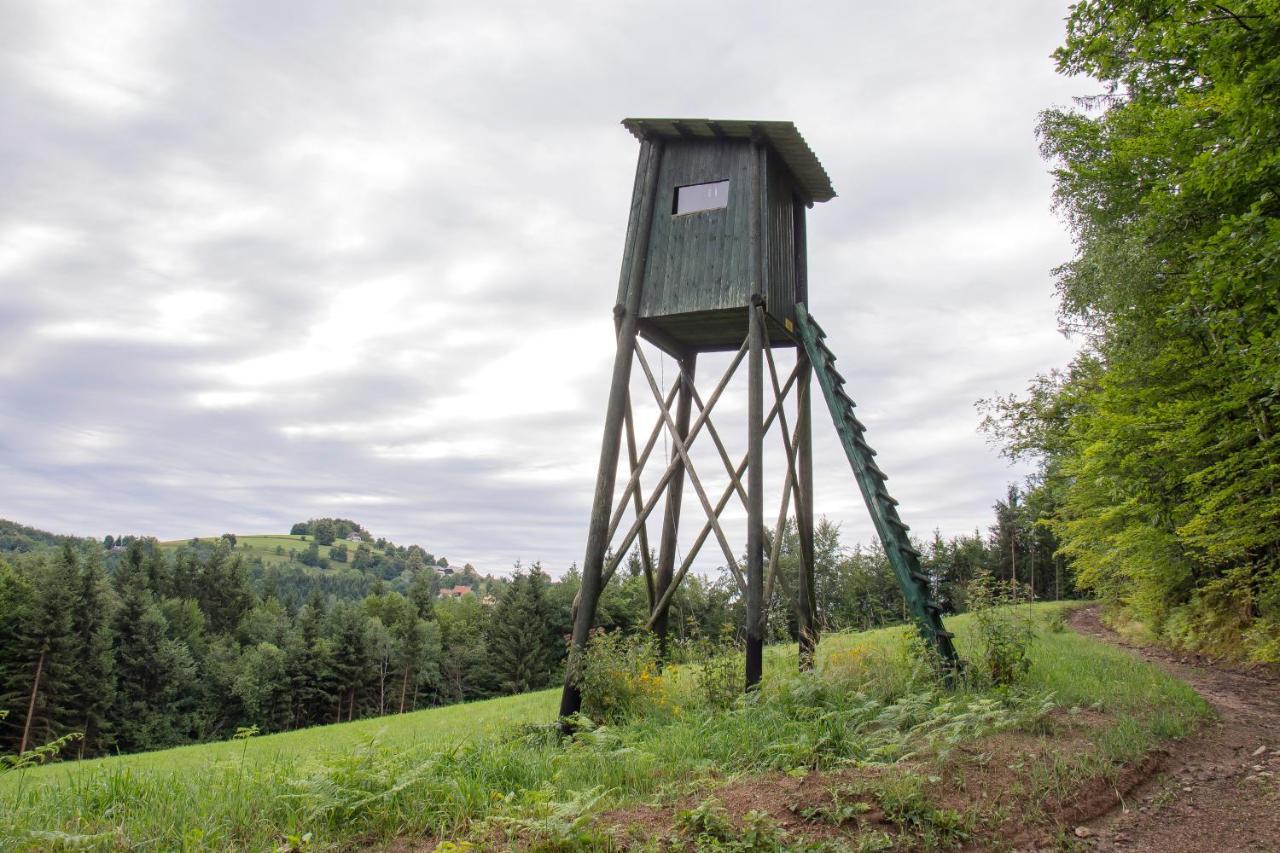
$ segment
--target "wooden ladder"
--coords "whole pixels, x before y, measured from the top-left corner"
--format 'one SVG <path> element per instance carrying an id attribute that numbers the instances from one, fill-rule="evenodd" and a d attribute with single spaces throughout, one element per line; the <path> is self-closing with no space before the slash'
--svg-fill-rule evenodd
<path id="1" fill-rule="evenodd" d="M 930 580 L 920 567 L 920 552 L 911 544 L 907 525 L 899 518 L 896 501 L 885 488 L 887 477 L 874 461 L 875 452 L 865 441 L 865 427 L 854 414 L 855 403 L 843 389 L 844 379 L 834 367 L 835 357 L 825 344 L 825 333 L 801 303 L 795 307 L 799 338 L 811 362 L 852 469 L 888 558 L 910 609 L 926 642 L 935 650 L 949 682 L 960 664 L 952 642 L 953 634 L 945 629 L 941 618 L 942 606 L 932 597 Z"/>

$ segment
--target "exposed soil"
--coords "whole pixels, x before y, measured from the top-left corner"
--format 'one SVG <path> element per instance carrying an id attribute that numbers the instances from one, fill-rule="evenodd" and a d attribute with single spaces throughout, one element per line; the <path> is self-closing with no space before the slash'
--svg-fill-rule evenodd
<path id="1" fill-rule="evenodd" d="M 1128 643 L 1100 622 L 1096 606 L 1074 611 L 1069 624 L 1080 633 L 1123 647 L 1192 686 L 1214 709 L 1219 717 L 1185 741 L 1171 745 L 1154 773 L 1118 798 L 1112 791 L 1113 808 L 1079 827 L 1073 835 L 1080 846 L 1095 850 L 1176 853 L 1208 851 L 1280 851 L 1280 675 L 1271 669 L 1238 669 L 1193 655 Z"/>
<path id="2" fill-rule="evenodd" d="M 1096 606 L 1072 611 L 1069 625 L 1080 633 L 1122 647 L 1192 686 L 1214 709 L 1218 717 L 1184 740 L 1170 744 L 1123 770 L 1111 781 L 1091 779 L 1061 802 L 1044 801 L 1038 817 L 1026 821 L 1025 767 L 1051 753 L 1091 750 L 1093 734 L 1116 720 L 1089 710 L 1056 718 L 1050 735 L 1008 732 L 961 746 L 943 765 L 898 768 L 938 774 L 929 778 L 928 796 L 933 805 L 962 811 L 976 807 L 984 816 L 964 849 L 1036 851 L 1158 851 L 1162 853 L 1200 853 L 1204 851 L 1280 851 L 1280 669 L 1237 668 L 1194 655 L 1129 643 L 1100 622 Z M 854 819 L 833 824 L 815 816 L 843 789 L 842 800 L 885 768 L 867 767 L 799 776 L 771 773 L 725 781 L 708 780 L 705 790 L 667 805 L 638 805 L 601 815 L 599 823 L 621 848 L 648 847 L 673 835 L 676 814 L 712 794 L 735 824 L 751 811 L 763 813 L 792 840 L 827 841 L 853 848 L 864 831 L 879 830 L 898 835 L 872 798 L 852 795 L 866 806 Z M 431 850 L 434 845 L 414 846 L 388 849 Z"/>
<path id="3" fill-rule="evenodd" d="M 1280 851 L 1280 671 L 1265 668 L 1239 669 L 1195 655 L 1130 644 L 1100 622 L 1096 606 L 1072 611 L 1069 624 L 1078 632 L 1127 649 L 1192 686 L 1219 715 L 1187 739 L 1152 753 L 1108 782 L 1100 778 L 1086 783 L 1066 801 L 1043 803 L 1048 824 L 1066 828 L 1066 834 L 1050 842 L 1050 826 L 1040 820 L 1021 826 L 1018 817 L 1022 789 L 1014 766 L 1051 748 L 1041 738 L 1009 732 L 966 747 L 949 763 L 955 774 L 928 786 L 933 803 L 960 808 L 980 802 L 984 812 L 1006 818 L 978 832 L 965 849 L 1152 851 L 1163 853 L 1200 853 L 1206 851 Z M 754 809 L 769 814 L 776 825 L 798 838 L 854 841 L 861 827 L 892 830 L 872 808 L 853 826 L 825 826 L 801 816 L 806 808 L 831 802 L 831 791 L 844 782 L 866 777 L 873 767 L 850 772 L 817 773 L 798 778 L 772 773 L 713 786 L 715 796 L 734 817 Z M 606 814 L 603 822 L 616 828 L 622 845 L 669 834 L 675 809 L 646 806 Z M 1052 749 L 1090 749 L 1089 734 L 1109 721 L 1086 714 L 1054 731 Z M 690 797 L 676 808 L 690 808 L 700 797 Z"/>

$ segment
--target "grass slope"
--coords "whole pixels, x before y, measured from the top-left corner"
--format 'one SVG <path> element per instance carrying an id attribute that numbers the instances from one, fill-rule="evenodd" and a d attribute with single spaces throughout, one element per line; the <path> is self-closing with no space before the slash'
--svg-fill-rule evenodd
<path id="1" fill-rule="evenodd" d="M 237 543 L 233 552 L 249 557 L 258 557 L 266 564 L 287 562 L 291 556 L 305 552 L 314 540 L 314 536 L 281 534 L 241 535 L 237 534 Z M 161 550 L 172 551 L 190 544 L 191 539 L 159 542 Z M 319 545 L 319 553 L 322 558 L 329 558 L 332 546 Z M 221 537 L 202 537 L 197 540 L 202 543 L 212 545 L 217 543 Z M 345 544 L 350 552 L 354 552 L 359 543 L 342 540 L 334 544 Z M 369 545 L 375 555 L 382 555 L 381 550 Z M 283 548 L 286 554 L 277 553 L 277 548 Z"/>
<path id="2" fill-rule="evenodd" d="M 1109 778 L 1163 740 L 1187 734 L 1209 711 L 1191 689 L 1127 654 L 1067 631 L 1042 630 L 1033 648 L 1032 667 L 1016 694 L 910 686 L 901 649 L 908 632 L 891 629 L 824 638 L 818 679 L 794 677 L 794 648 L 770 648 L 763 694 L 724 713 L 705 710 L 677 683 L 674 710 L 560 742 L 548 731 L 519 725 L 553 720 L 558 693 L 549 691 L 252 739 L 46 767 L 0 777 L 0 848 L 37 849 L 59 846 L 156 849 L 296 846 L 305 834 L 313 847 L 376 844 L 399 836 L 520 841 L 538 846 L 609 847 L 619 840 L 605 833 L 603 814 L 654 803 L 667 809 L 735 781 L 786 774 L 825 779 L 868 768 L 892 774 L 894 788 L 865 795 L 919 804 L 926 784 L 960 786 L 990 769 L 1023 761 L 1004 755 L 1014 742 L 1031 756 L 1017 782 L 1019 820 L 1030 820 L 1089 778 Z M 884 815 L 907 815 L 898 828 L 913 845 L 938 830 L 930 821 L 946 819 L 945 841 L 1009 819 L 1002 806 L 892 811 L 885 806 Z M 973 655 L 972 625 L 963 617 L 950 620 L 962 654 Z M 693 812 L 703 834 L 718 812 L 705 803 Z M 982 746 L 1000 731 L 1010 732 L 1003 746 Z M 852 812 L 833 822 L 842 833 L 855 821 Z M 1035 710 L 1048 698 L 1057 709 L 1049 717 Z M 956 763 L 971 755 L 986 757 L 972 768 Z M 963 743 L 979 744 L 969 751 L 949 749 Z M 912 775 L 924 760 L 928 777 Z M 857 678 L 844 677 L 851 662 Z"/>

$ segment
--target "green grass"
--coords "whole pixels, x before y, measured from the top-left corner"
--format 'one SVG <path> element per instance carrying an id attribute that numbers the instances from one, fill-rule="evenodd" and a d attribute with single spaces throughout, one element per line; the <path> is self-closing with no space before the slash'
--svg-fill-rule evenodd
<path id="1" fill-rule="evenodd" d="M 1091 774 L 1108 774 L 1167 738 L 1186 735 L 1209 711 L 1191 689 L 1123 652 L 1069 632 L 1042 631 L 1032 649 L 1032 668 L 1018 691 L 942 690 L 910 680 L 904 628 L 825 637 L 819 658 L 824 677 L 795 677 L 795 649 L 781 646 L 768 650 L 765 691 L 728 712 L 714 713 L 694 705 L 687 670 L 676 678 L 674 709 L 560 742 L 549 729 L 521 725 L 553 721 L 558 690 L 231 742 L 52 766 L 0 777 L 0 848 L 43 849 L 61 844 L 94 847 L 269 849 L 310 832 L 313 847 L 377 843 L 399 836 L 457 838 L 478 832 L 579 847 L 603 843 L 598 830 L 577 818 L 626 804 L 677 798 L 729 778 L 769 771 L 803 771 L 918 761 L 951 743 L 982 737 L 1004 726 L 1044 734 L 1046 696 L 1061 710 L 1086 707 L 1110 720 L 1089 755 L 1067 755 L 1028 777 L 1028 795 L 1047 796 Z M 963 617 L 949 620 L 962 655 L 973 654 L 972 625 Z M 838 675 L 850 660 L 868 676 L 854 683 Z M 1041 614 L 1059 605 L 1037 605 Z"/>
<path id="2" fill-rule="evenodd" d="M 266 564 L 287 562 L 291 556 L 305 552 L 313 540 L 314 536 L 277 534 L 245 535 L 237 535 L 237 543 L 233 552 L 249 557 L 258 557 Z M 172 551 L 188 545 L 191 539 L 159 542 L 161 550 Z M 198 537 L 199 542 L 211 545 L 216 544 L 221 537 Z M 319 553 L 321 557 L 328 558 L 333 546 L 319 545 Z M 358 543 L 342 540 L 334 544 L 346 544 L 350 553 L 354 553 Z M 375 555 L 380 555 L 384 552 L 370 544 L 369 546 Z M 277 548 L 283 548 L 286 554 L 277 554 Z"/>

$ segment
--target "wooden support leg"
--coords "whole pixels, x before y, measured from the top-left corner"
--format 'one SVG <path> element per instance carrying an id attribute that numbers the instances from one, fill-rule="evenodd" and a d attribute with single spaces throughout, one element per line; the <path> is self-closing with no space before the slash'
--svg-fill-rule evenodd
<path id="1" fill-rule="evenodd" d="M 799 644 L 799 663 L 801 670 L 812 670 L 819 636 L 816 616 L 812 438 L 811 399 L 810 394 L 812 367 L 804 350 L 798 347 L 797 352 L 801 367 L 797 398 L 798 410 L 798 443 L 797 451 L 799 472 L 797 511 L 797 524 L 801 555 L 797 600 Z"/>
<path id="2" fill-rule="evenodd" d="M 747 487 L 748 500 L 747 539 L 746 653 L 745 683 L 748 689 L 757 688 L 762 674 L 764 630 L 763 517 L 763 318 L 761 310 L 751 310 L 750 315 L 750 346 L 748 362 L 748 454 Z"/>
<path id="3" fill-rule="evenodd" d="M 588 532 L 587 543 L 571 638 L 571 646 L 560 710 L 561 718 L 575 714 L 581 707 L 581 693 L 577 680 L 580 657 L 588 640 L 602 588 L 602 575 L 608 544 L 607 535 L 624 422 L 624 416 L 629 388 L 632 350 L 636 338 L 634 321 L 618 335 L 619 345 L 606 415 L 600 462 Z"/>
<path id="4" fill-rule="evenodd" d="M 644 261 L 634 261 L 624 271 L 627 283 L 626 302 L 615 309 L 618 314 L 616 348 L 599 463 L 577 606 L 574 616 L 570 650 L 560 708 L 561 719 L 568 717 L 581 710 L 582 698 L 578 681 L 581 658 L 588 639 L 601 593 L 604 562 L 609 543 L 609 526 L 636 340 L 641 287 L 644 271 Z M 644 164 L 643 177 L 637 183 L 636 196 L 640 203 L 640 225 L 635 236 L 633 257 L 643 259 L 647 250 L 653 212 L 653 198 L 661 151 L 661 141 L 647 140 L 642 144 L 640 158 Z"/>
<path id="5" fill-rule="evenodd" d="M 653 629 L 658 641 L 660 660 L 665 660 L 669 627 L 668 608 L 664 607 L 659 613 L 653 607 L 662 599 L 672 583 L 676 550 L 684 475 L 683 464 L 673 474 L 668 486 L 656 573 L 656 597 L 651 603 L 651 616 L 653 620 Z M 676 418 L 677 438 L 687 442 L 692 401 L 695 391 L 693 385 L 696 366 L 696 354 L 690 353 L 680 360 L 682 382 L 677 404 Z M 678 453 L 673 449 L 671 463 L 677 462 Z"/>
<path id="6" fill-rule="evenodd" d="M 748 404 L 748 450 L 747 565 L 745 683 L 747 691 L 757 689 L 762 675 L 764 627 L 763 593 L 764 589 L 763 558 L 763 393 L 764 371 L 764 260 L 762 211 L 764 206 L 764 175 L 767 152 L 763 145 L 756 143 L 753 148 L 750 176 L 750 190 L 753 203 L 749 232 L 749 259 L 752 293 L 749 313 Z"/>

